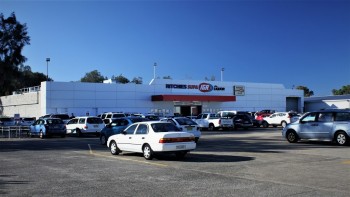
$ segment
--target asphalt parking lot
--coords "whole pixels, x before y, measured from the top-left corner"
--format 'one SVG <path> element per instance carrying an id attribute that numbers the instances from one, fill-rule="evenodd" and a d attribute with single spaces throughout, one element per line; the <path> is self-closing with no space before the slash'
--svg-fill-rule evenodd
<path id="1" fill-rule="evenodd" d="M 7 196 L 349 196 L 350 190 L 350 146 L 338 146 L 329 142 L 315 142 L 305 141 L 294 144 L 290 144 L 281 137 L 281 128 L 258 129 L 247 130 L 202 132 L 202 136 L 195 151 L 191 152 L 184 160 L 179 161 L 172 155 L 161 155 L 150 161 L 145 160 L 140 154 L 127 153 L 116 156 L 111 155 L 107 148 L 99 144 L 98 138 L 94 136 L 40 139 L 36 138 L 0 138 L 0 195 Z"/>

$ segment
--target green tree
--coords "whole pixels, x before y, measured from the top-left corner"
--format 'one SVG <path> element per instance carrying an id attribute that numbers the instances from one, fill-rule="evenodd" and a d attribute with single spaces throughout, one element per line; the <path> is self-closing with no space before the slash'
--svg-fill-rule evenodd
<path id="1" fill-rule="evenodd" d="M 126 84 L 130 82 L 130 80 L 125 77 L 121 74 L 119 76 L 115 77 L 113 75 L 112 80 L 115 80 L 117 83 Z"/>
<path id="2" fill-rule="evenodd" d="M 14 13 L 12 13 L 8 18 L 4 18 L 4 16 L 1 12 L 0 17 L 0 77 L 0 95 L 7 95 L 21 86 L 18 80 L 20 76 L 19 66 L 26 61 L 26 57 L 22 56 L 22 51 L 25 45 L 30 45 L 30 38 L 27 34 L 27 29 L 26 24 L 22 24 L 18 22 Z"/>
<path id="3" fill-rule="evenodd" d="M 304 97 L 309 97 L 314 95 L 314 92 L 310 90 L 305 86 L 297 86 L 296 89 L 301 90 L 305 91 L 304 92 Z"/>
<path id="4" fill-rule="evenodd" d="M 343 95 L 350 94 L 350 85 L 345 85 L 347 86 L 344 86 L 340 89 L 336 90 L 338 89 L 333 89 L 332 91 L 333 95 Z"/>
<path id="5" fill-rule="evenodd" d="M 132 81 L 130 82 L 133 83 L 138 84 L 142 84 L 143 83 L 142 78 L 143 77 L 134 77 Z"/>
<path id="6" fill-rule="evenodd" d="M 92 71 L 88 73 L 86 73 L 84 77 L 79 80 L 82 82 L 86 82 L 97 83 L 101 83 L 107 78 L 103 76 L 102 76 L 99 71 L 95 70 Z"/>

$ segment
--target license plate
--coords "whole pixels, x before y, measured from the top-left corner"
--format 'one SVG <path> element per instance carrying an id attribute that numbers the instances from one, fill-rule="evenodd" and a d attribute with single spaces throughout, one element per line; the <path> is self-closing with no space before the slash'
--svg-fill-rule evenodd
<path id="1" fill-rule="evenodd" d="M 98 128 L 98 125 L 95 125 L 92 127 L 97 128 Z"/>
<path id="2" fill-rule="evenodd" d="M 192 127 L 186 127 L 188 131 L 192 131 Z"/>
<path id="3" fill-rule="evenodd" d="M 178 145 L 177 144 L 176 149 L 185 149 L 187 147 L 184 145 Z"/>

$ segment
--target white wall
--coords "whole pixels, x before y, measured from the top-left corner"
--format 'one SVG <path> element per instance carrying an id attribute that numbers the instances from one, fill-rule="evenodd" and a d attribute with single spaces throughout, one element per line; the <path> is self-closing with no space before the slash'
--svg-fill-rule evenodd
<path id="1" fill-rule="evenodd" d="M 85 115 L 87 112 L 91 115 L 97 115 L 104 112 L 117 111 L 141 113 L 160 112 L 168 112 L 171 116 L 174 112 L 174 102 L 155 101 L 151 102 L 151 95 L 177 94 L 186 95 L 219 95 L 230 96 L 234 95 L 233 87 L 240 85 L 245 87 L 245 96 L 236 96 L 236 102 L 201 102 L 203 112 L 225 110 L 257 111 L 264 109 L 272 109 L 278 111 L 286 111 L 286 97 L 299 97 L 302 104 L 304 102 L 303 91 L 290 89 L 285 89 L 283 85 L 279 84 L 253 83 L 234 82 L 181 80 L 153 79 L 150 84 L 118 84 L 69 82 L 41 82 L 41 93 L 29 96 L 29 92 L 27 96 L 21 95 L 14 95 L 6 97 L 1 97 L 2 104 L 8 106 L 4 108 L 4 113 L 8 114 L 12 117 L 14 113 L 20 113 L 24 116 L 33 116 L 37 117 L 51 113 L 74 113 L 75 116 Z M 197 89 L 176 89 L 166 88 L 166 84 L 179 84 L 198 85 L 201 83 L 208 83 L 226 88 L 224 91 L 220 91 L 202 92 Z M 18 108 L 19 104 L 26 104 L 32 104 Z M 300 103 L 299 110 L 301 113 L 303 107 Z"/>
<path id="2" fill-rule="evenodd" d="M 0 109 L 2 109 L 0 115 L 11 117 L 13 117 L 15 113 L 16 114 L 20 114 L 20 117 L 39 117 L 41 113 L 40 104 L 39 106 L 40 100 L 40 91 L 38 92 L 32 92 L 14 95 L 12 95 L 0 97 Z"/>

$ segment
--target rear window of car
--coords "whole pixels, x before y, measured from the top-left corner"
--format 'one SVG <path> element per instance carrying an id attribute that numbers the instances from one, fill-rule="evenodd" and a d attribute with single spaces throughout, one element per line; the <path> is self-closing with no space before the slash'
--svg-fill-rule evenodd
<path id="1" fill-rule="evenodd" d="M 337 113 L 336 113 L 335 117 L 335 121 L 350 121 L 350 113 L 343 112 L 339 112 Z"/>
<path id="2" fill-rule="evenodd" d="M 47 123 L 50 124 L 64 124 L 62 120 L 60 119 L 47 119 Z"/>
<path id="3" fill-rule="evenodd" d="M 151 126 L 155 133 L 156 132 L 164 132 L 175 131 L 179 131 L 181 130 L 174 125 L 175 124 L 169 123 L 155 123 L 151 124 Z"/>
<path id="4" fill-rule="evenodd" d="M 125 117 L 126 117 L 125 114 L 119 113 L 121 114 L 113 114 L 113 117 L 112 118 Z"/>
<path id="5" fill-rule="evenodd" d="M 7 121 L 5 122 L 12 121 L 14 120 L 11 118 L 0 118 L 0 121 L 5 121 L 3 122 Z"/>
<path id="6" fill-rule="evenodd" d="M 23 118 L 23 121 L 31 121 L 35 120 L 35 118 Z"/>
<path id="7" fill-rule="evenodd" d="M 87 123 L 92 124 L 103 124 L 103 122 L 101 118 L 87 118 Z"/>
<path id="8" fill-rule="evenodd" d="M 197 123 L 190 119 L 186 118 L 176 118 L 178 119 L 174 119 L 181 125 L 197 125 Z"/>
<path id="9" fill-rule="evenodd" d="M 65 119 L 69 119 L 71 118 L 67 115 L 69 114 L 56 114 L 51 116 L 55 118 Z"/>

